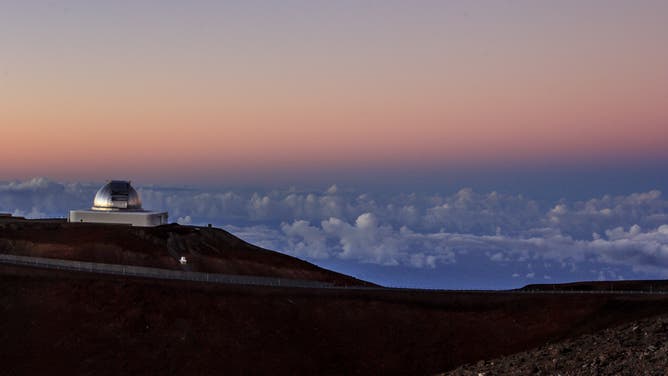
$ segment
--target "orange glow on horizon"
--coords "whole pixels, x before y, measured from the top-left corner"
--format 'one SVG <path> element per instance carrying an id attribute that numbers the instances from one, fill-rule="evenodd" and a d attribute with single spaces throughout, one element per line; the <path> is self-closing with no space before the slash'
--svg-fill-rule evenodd
<path id="1" fill-rule="evenodd" d="M 33 13 L 50 12 L 33 5 L 15 5 L 0 13 L 0 24 L 9 31 L 0 35 L 8 57 L 0 66 L 0 128 L 2 137 L 0 178 L 37 175 L 98 177 L 100 167 L 133 170 L 137 174 L 168 175 L 177 171 L 246 175 L 294 170 L 439 166 L 483 166 L 496 163 L 563 162 L 632 158 L 667 158 L 668 126 L 668 34 L 668 5 L 623 5 L 592 7 L 563 4 L 553 9 L 527 2 L 516 8 L 437 3 L 423 8 L 404 5 L 315 6 L 309 18 L 293 19 L 292 12 L 265 14 L 265 10 L 241 7 L 228 10 L 225 5 L 192 6 L 177 12 L 166 6 L 155 15 L 140 6 L 135 17 L 125 16 L 123 5 L 82 5 L 70 14 L 49 13 L 48 23 L 27 28 L 21 21 Z M 261 29 L 241 21 L 261 15 L 267 20 Z M 69 25 L 86 24 L 86 33 Z M 114 23 L 103 15 L 114 14 Z"/>

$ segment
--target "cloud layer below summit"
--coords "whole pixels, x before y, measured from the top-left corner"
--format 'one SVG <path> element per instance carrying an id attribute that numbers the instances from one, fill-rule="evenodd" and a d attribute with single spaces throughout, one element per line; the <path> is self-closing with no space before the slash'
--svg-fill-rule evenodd
<path id="1" fill-rule="evenodd" d="M 185 224 L 214 223 L 256 244 L 316 262 L 335 260 L 357 263 L 423 269 L 451 268 L 476 262 L 512 270 L 507 276 L 533 279 L 540 264 L 540 275 L 547 279 L 586 268 L 597 272 L 595 278 L 668 277 L 668 200 L 657 190 L 617 196 L 606 195 L 581 201 L 561 200 L 554 202 L 536 200 L 520 195 L 511 195 L 494 192 L 482 193 L 466 188 L 450 195 L 429 195 L 410 193 L 388 194 L 363 192 L 334 185 L 323 191 L 302 191 L 295 189 L 262 191 L 185 189 L 154 186 L 138 188 L 146 208 L 169 209 L 172 220 Z M 41 178 L 0 184 L 0 211 L 31 217 L 65 216 L 68 209 L 88 207 L 98 185 L 75 183 L 60 183 Z"/>

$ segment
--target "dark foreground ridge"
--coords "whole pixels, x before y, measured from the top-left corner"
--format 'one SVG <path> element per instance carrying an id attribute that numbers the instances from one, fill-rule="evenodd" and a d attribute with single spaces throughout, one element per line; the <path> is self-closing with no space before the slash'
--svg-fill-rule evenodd
<path id="1" fill-rule="evenodd" d="M 369 374 L 426 375 L 447 371 L 468 363 L 505 356 L 661 314 L 668 314 L 668 296 L 661 294 L 578 294 L 432 291 L 373 288 L 304 288 L 233 285 L 77 272 L 0 264 L 0 351 L 3 361 L 1 374 L 20 375 L 48 374 L 135 375 L 178 374 L 284 374 L 313 375 Z M 250 275 L 256 270 L 268 275 L 363 286 L 363 282 L 283 255 L 254 247 L 221 230 L 173 226 L 145 229 L 117 226 L 67 224 L 60 221 L 11 221 L 0 222 L 0 252 L 66 259 L 88 257 L 87 261 L 139 265 L 179 270 L 176 257 L 183 252 L 198 263 L 191 265 L 195 271 L 206 271 L 211 261 L 217 271 L 234 270 Z"/>
<path id="2" fill-rule="evenodd" d="M 652 293 L 658 292 L 661 293 L 668 293 L 668 280 L 632 280 L 628 281 L 590 281 L 555 284 L 530 284 L 518 290 L 521 291 L 543 291 L 545 292 L 556 291 L 569 292 L 567 291 L 590 292 L 606 292 L 629 291 L 634 291 Z"/>

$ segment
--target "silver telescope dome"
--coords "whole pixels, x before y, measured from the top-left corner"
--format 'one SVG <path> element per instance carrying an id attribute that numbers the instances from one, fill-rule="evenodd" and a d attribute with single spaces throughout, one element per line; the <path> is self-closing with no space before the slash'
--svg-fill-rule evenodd
<path id="1" fill-rule="evenodd" d="M 142 210 L 141 200 L 138 193 L 131 185 L 129 181 L 122 181 L 112 180 L 98 190 L 95 196 L 92 210 L 107 211 L 130 210 Z"/>

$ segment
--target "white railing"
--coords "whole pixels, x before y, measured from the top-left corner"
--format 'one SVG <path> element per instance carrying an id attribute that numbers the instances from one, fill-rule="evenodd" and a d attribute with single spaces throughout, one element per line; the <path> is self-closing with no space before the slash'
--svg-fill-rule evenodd
<path id="1" fill-rule="evenodd" d="M 621 295 L 636 294 L 667 295 L 668 291 L 644 290 L 495 290 L 455 290 L 425 289 L 390 287 L 336 286 L 330 283 L 315 281 L 269 277 L 183 271 L 127 265 L 99 263 L 49 258 L 23 256 L 0 253 L 0 263 L 44 268 L 118 275 L 162 279 L 169 279 L 228 284 L 284 287 L 317 288 L 356 290 L 375 290 L 413 292 L 417 293 L 434 292 L 477 293 L 486 294 L 496 293 L 513 294 L 617 294 Z"/>

